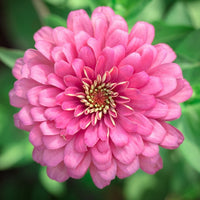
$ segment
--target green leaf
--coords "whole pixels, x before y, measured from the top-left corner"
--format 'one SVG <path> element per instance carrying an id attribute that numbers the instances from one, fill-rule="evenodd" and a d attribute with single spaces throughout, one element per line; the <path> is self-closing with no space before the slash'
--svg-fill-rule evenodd
<path id="1" fill-rule="evenodd" d="M 200 116 L 200 103 L 199 103 L 192 105 L 188 105 L 183 109 L 183 113 L 182 116 L 178 121 L 178 126 L 177 124 L 178 129 L 182 131 L 184 135 L 185 139 L 183 143 L 179 148 L 179 150 L 182 154 L 186 161 L 196 170 L 200 173 L 200 136 L 199 132 Z"/>
<path id="2" fill-rule="evenodd" d="M 190 61 L 200 61 L 200 38 L 199 40 L 200 34 L 200 30 L 196 30 L 196 31 L 191 32 L 180 44 L 176 49 L 176 52 L 180 55 L 186 59 Z"/>
<path id="3" fill-rule="evenodd" d="M 150 175 L 140 171 L 138 171 L 138 172 L 126 179 L 125 182 L 124 190 L 126 197 L 127 200 L 140 199 L 141 199 L 144 193 L 148 190 L 153 189 L 156 185 L 156 180 L 155 176 Z"/>
<path id="4" fill-rule="evenodd" d="M 6 48 L 2 47 L 0 47 L 0 61 L 4 63 L 6 65 L 11 68 L 13 67 L 17 58 L 22 57 L 23 57 L 24 53 L 24 51 L 11 49 Z"/>
<path id="5" fill-rule="evenodd" d="M 190 1 L 186 3 L 188 13 L 190 17 L 195 28 L 200 28 L 200 1 Z"/>
<path id="6" fill-rule="evenodd" d="M 53 28 L 58 27 L 56 26 L 61 26 L 66 27 L 66 20 L 61 17 L 57 15 L 56 15 L 53 14 L 49 15 L 45 18 L 44 19 L 45 25 L 49 26 Z"/>
<path id="7" fill-rule="evenodd" d="M 153 44 L 161 43 L 165 43 L 169 44 L 173 48 L 177 47 L 177 46 L 182 40 L 184 38 L 190 33 L 194 30 L 193 29 L 192 27 L 182 26 L 171 26 L 161 22 L 155 22 L 153 24 L 155 28 L 155 38 L 153 42 Z"/>
<path id="8" fill-rule="evenodd" d="M 175 2 L 175 3 L 172 7 L 167 14 L 166 19 L 165 17 L 165 21 L 167 24 L 174 25 L 180 25 L 191 26 L 192 24 L 190 19 L 188 15 L 186 4 L 184 2 L 178 1 L 179 2 Z"/>
<path id="9" fill-rule="evenodd" d="M 67 189 L 64 183 L 60 183 L 51 179 L 47 176 L 46 169 L 45 167 L 41 167 L 40 170 L 39 178 L 40 178 L 41 183 L 46 190 L 50 193 L 56 196 L 61 196 L 66 193 Z"/>

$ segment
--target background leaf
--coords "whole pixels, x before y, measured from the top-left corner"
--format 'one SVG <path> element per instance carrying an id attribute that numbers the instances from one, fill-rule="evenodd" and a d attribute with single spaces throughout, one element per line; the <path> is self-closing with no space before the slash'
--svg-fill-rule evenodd
<path id="1" fill-rule="evenodd" d="M 0 47 L 0 61 L 4 63 L 6 65 L 11 68 L 13 68 L 14 65 L 17 58 L 23 57 L 24 53 L 24 51 L 11 49 L 6 48 L 2 47 Z"/>

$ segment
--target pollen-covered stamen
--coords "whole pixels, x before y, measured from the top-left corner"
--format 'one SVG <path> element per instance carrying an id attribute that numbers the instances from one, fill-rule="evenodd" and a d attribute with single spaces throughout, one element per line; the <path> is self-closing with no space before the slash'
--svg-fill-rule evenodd
<path id="1" fill-rule="evenodd" d="M 117 117 L 117 113 L 115 109 L 116 106 L 114 98 L 115 98 L 119 95 L 118 92 L 113 91 L 113 86 L 117 85 L 116 84 L 116 83 L 105 82 L 106 80 L 106 75 L 102 77 L 99 75 L 97 75 L 97 79 L 92 82 L 92 84 L 88 84 L 89 80 L 88 79 L 87 84 L 85 80 L 82 81 L 84 90 L 84 94 L 81 94 L 77 96 L 80 100 L 81 102 L 85 104 L 86 108 L 84 113 L 87 115 L 87 114 L 92 113 L 96 113 L 96 119 L 100 120 L 102 118 L 103 114 L 111 113 L 112 117 Z"/>

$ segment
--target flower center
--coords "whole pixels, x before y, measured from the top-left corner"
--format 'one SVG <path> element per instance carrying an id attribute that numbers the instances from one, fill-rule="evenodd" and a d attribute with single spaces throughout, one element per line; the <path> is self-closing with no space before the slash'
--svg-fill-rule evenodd
<path id="1" fill-rule="evenodd" d="M 113 91 L 114 86 L 115 88 L 116 83 L 109 83 L 111 82 L 105 83 L 105 80 L 99 75 L 98 75 L 96 80 L 90 84 L 86 83 L 87 82 L 82 81 L 85 95 L 83 99 L 81 99 L 81 102 L 84 103 L 87 108 L 85 111 L 85 115 L 86 114 L 97 112 L 100 112 L 106 114 L 111 107 L 112 109 L 113 110 L 116 106 L 116 105 L 113 98 L 117 97 L 118 95 L 118 93 Z"/>

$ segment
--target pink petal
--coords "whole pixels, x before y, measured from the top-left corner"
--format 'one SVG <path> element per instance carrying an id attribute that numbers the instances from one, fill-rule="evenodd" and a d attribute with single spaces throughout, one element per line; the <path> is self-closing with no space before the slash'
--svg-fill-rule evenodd
<path id="1" fill-rule="evenodd" d="M 129 164 L 133 161 L 136 156 L 136 153 L 134 147 L 133 149 L 134 145 L 134 140 L 130 137 L 129 136 L 129 141 L 125 146 L 121 147 L 117 146 L 116 148 L 116 146 L 112 144 L 112 152 L 114 157 L 119 161 L 124 164 Z"/>
<path id="2" fill-rule="evenodd" d="M 63 161 L 64 151 L 64 149 L 62 148 L 60 149 L 52 149 L 54 150 L 45 149 L 43 155 L 43 160 L 46 166 L 47 165 L 49 167 L 54 167 L 56 166 Z"/>
<path id="3" fill-rule="evenodd" d="M 10 89 L 9 95 L 10 103 L 12 106 L 20 108 L 24 106 L 28 103 L 26 99 L 19 97 L 16 95 L 14 89 L 12 89 L 11 91 Z"/>
<path id="4" fill-rule="evenodd" d="M 79 59 L 80 57 L 83 61 L 85 65 L 85 66 L 94 67 L 96 63 L 96 59 L 94 53 L 90 47 L 86 46 L 85 46 L 81 48 L 79 52 Z"/>
<path id="5" fill-rule="evenodd" d="M 91 157 L 89 153 L 87 153 L 84 157 L 83 159 L 76 168 L 68 168 L 68 172 L 70 177 L 77 179 L 79 179 L 83 177 L 87 171 L 90 165 L 91 161 Z"/>
<path id="6" fill-rule="evenodd" d="M 36 40 L 35 47 L 36 49 L 49 60 L 52 61 L 52 57 L 51 53 L 53 49 L 54 45 L 52 43 L 42 40 L 38 40 L 37 42 Z"/>
<path id="7" fill-rule="evenodd" d="M 142 71 L 143 72 L 135 73 L 134 73 L 132 77 L 129 81 L 129 87 L 134 88 L 140 88 L 147 84 L 150 78 L 149 77 L 149 76 L 146 72 Z"/>
<path id="8" fill-rule="evenodd" d="M 86 32 L 92 36 L 93 34 L 93 30 L 91 22 L 89 17 L 86 12 L 87 11 L 80 9 L 82 10 L 72 11 L 70 12 L 68 16 L 67 23 L 67 28 L 73 31 L 75 34 L 81 31 L 85 31 Z"/>
<path id="9" fill-rule="evenodd" d="M 65 85 L 68 87 L 72 87 L 70 86 L 74 87 L 72 86 L 81 87 L 81 83 L 80 79 L 77 78 L 77 77 L 70 75 L 66 75 L 64 78 Z"/>
<path id="10" fill-rule="evenodd" d="M 29 103 L 35 106 L 40 106 L 39 101 L 39 95 L 42 90 L 46 89 L 46 87 L 44 86 L 38 86 L 34 87 L 29 90 L 28 89 L 27 96 Z"/>
<path id="11" fill-rule="evenodd" d="M 33 160 L 38 163 L 42 165 L 43 167 L 45 164 L 43 161 L 43 155 L 44 147 L 42 146 L 39 147 L 34 147 L 32 154 Z"/>
<path id="12" fill-rule="evenodd" d="M 163 164 L 162 159 L 159 154 L 156 155 L 152 157 L 148 157 L 142 156 L 139 157 L 140 161 L 140 168 L 145 172 L 149 174 L 153 174 L 155 173 L 163 167 Z"/>
<path id="13" fill-rule="evenodd" d="M 164 138 L 160 144 L 161 147 L 169 149 L 175 149 L 179 147 L 182 143 L 184 139 L 184 137 L 180 131 L 171 125 L 163 122 L 164 123 L 161 123 L 164 128 L 165 128 L 166 132 L 166 134 Z"/>
<path id="14" fill-rule="evenodd" d="M 105 45 L 111 47 L 113 47 L 119 45 L 123 45 L 125 47 L 127 46 L 128 40 L 128 33 L 125 31 L 117 29 L 117 30 L 114 31 L 109 35 Z"/>
<path id="15" fill-rule="evenodd" d="M 72 63 L 72 67 L 75 73 L 78 78 L 82 78 L 83 72 L 84 63 L 83 60 L 79 59 L 75 59 Z"/>
<path id="16" fill-rule="evenodd" d="M 73 119 L 73 112 L 67 111 L 65 111 L 61 113 L 55 120 L 56 128 L 65 129 L 67 126 L 70 120 Z"/>
<path id="17" fill-rule="evenodd" d="M 144 142 L 144 149 L 142 153 L 143 156 L 150 157 L 156 156 L 159 152 L 159 146 L 156 144 L 155 144 L 148 142 Z"/>
<path id="18" fill-rule="evenodd" d="M 47 108 L 45 111 L 45 117 L 49 120 L 54 120 L 63 113 L 63 109 L 62 111 L 60 107 L 53 107 L 51 108 Z"/>
<path id="19" fill-rule="evenodd" d="M 149 142 L 156 143 L 154 144 L 159 144 L 163 139 L 166 133 L 166 131 L 160 123 L 156 120 L 150 119 L 152 120 L 150 120 L 153 126 L 153 129 L 150 135 L 143 137 L 143 139 Z"/>
<path id="20" fill-rule="evenodd" d="M 136 51 L 136 50 L 144 44 L 143 40 L 139 38 L 135 37 L 134 37 L 130 40 L 129 41 L 127 47 L 127 53 L 129 54 Z"/>
<path id="21" fill-rule="evenodd" d="M 158 118 L 162 118 L 166 116 L 168 111 L 168 105 L 163 101 L 159 99 L 156 99 L 156 103 L 154 107 L 153 108 L 149 110 L 144 112 L 143 114 L 147 117 L 150 118 L 154 118 L 154 119 Z"/>
<path id="22" fill-rule="evenodd" d="M 152 68 L 157 66 L 161 64 L 169 63 L 173 62 L 176 58 L 176 54 L 175 53 L 169 45 L 163 43 L 159 43 L 154 46 L 155 47 L 157 51 L 157 55 L 153 63 Z"/>
<path id="23" fill-rule="evenodd" d="M 161 77 L 165 76 L 164 77 L 168 76 L 176 78 L 182 78 L 182 71 L 179 65 L 175 63 L 167 63 L 165 64 L 160 65 L 156 67 L 153 67 L 155 68 L 149 70 L 149 74 L 155 76 Z"/>
<path id="24" fill-rule="evenodd" d="M 136 64 L 135 67 L 135 72 L 145 71 L 149 69 L 152 64 L 154 59 L 155 59 L 156 53 L 157 53 L 155 48 L 154 47 L 154 46 L 147 44 L 146 44 L 142 46 L 136 51 L 141 55 L 140 61 L 137 66 Z"/>
<path id="25" fill-rule="evenodd" d="M 118 45 L 112 48 L 114 51 L 114 66 L 118 66 L 121 61 L 125 56 L 126 52 L 125 51 L 125 47 L 122 45 Z"/>
<path id="26" fill-rule="evenodd" d="M 116 124 L 116 126 L 114 128 L 110 129 L 110 137 L 113 143 L 117 146 L 122 147 L 127 144 L 129 139 L 128 134 L 120 124 Z"/>
<path id="27" fill-rule="evenodd" d="M 128 65 L 130 65 L 134 68 L 138 66 L 141 59 L 141 55 L 140 57 L 139 53 L 133 52 L 135 53 L 132 53 L 127 56 L 120 62 L 119 66 Z"/>
<path id="28" fill-rule="evenodd" d="M 80 124 L 79 120 L 81 119 L 77 118 L 72 118 L 68 123 L 66 129 L 66 133 L 70 135 L 74 135 L 76 133 L 80 130 Z"/>
<path id="29" fill-rule="evenodd" d="M 30 112 L 33 120 L 37 122 L 43 121 L 47 120 L 46 119 L 44 115 L 44 109 L 45 111 L 44 107 L 35 107 L 31 108 Z"/>
<path id="30" fill-rule="evenodd" d="M 104 55 L 105 60 L 104 67 L 104 71 L 109 71 L 114 65 L 114 53 L 115 55 L 114 49 L 109 47 L 105 47 L 102 52 L 103 57 Z"/>
<path id="31" fill-rule="evenodd" d="M 101 140 L 105 141 L 107 138 L 108 133 L 109 135 L 109 129 L 101 120 L 99 123 L 98 132 L 98 136 Z"/>
<path id="32" fill-rule="evenodd" d="M 98 128 L 91 125 L 85 130 L 84 139 L 85 143 L 88 147 L 92 147 L 97 143 L 98 139 L 99 139 L 97 134 L 98 132 Z"/>
<path id="33" fill-rule="evenodd" d="M 162 78 L 160 79 L 162 83 L 163 88 L 162 89 L 157 95 L 159 97 L 166 95 L 170 93 L 174 90 L 175 90 L 177 86 L 177 82 L 175 78 L 171 77 L 167 77 L 168 76 L 164 77 L 160 77 Z"/>
<path id="34" fill-rule="evenodd" d="M 107 181 L 112 180 L 115 178 L 117 170 L 117 166 L 115 161 L 116 160 L 112 159 L 112 163 L 110 167 L 107 169 L 103 170 L 99 170 L 98 172 L 101 177 L 105 180 L 109 180 Z"/>
<path id="35" fill-rule="evenodd" d="M 99 15 L 96 14 L 103 14 L 110 23 L 115 15 L 114 11 L 109 7 L 107 7 L 101 6 L 103 7 L 99 7 L 95 8 L 92 14 L 92 19 L 95 18 L 93 17 L 97 15 L 98 17 Z"/>
<path id="36" fill-rule="evenodd" d="M 162 118 L 166 121 L 169 121 L 177 119 L 181 116 L 181 108 L 179 104 L 173 101 L 167 100 L 165 99 L 164 101 L 167 105 L 168 106 L 168 110 L 167 115 Z"/>
<path id="37" fill-rule="evenodd" d="M 40 83 L 45 84 L 47 83 L 47 77 L 52 71 L 53 73 L 53 68 L 47 65 L 43 65 L 41 64 L 39 65 L 35 65 L 31 68 L 31 72 L 30 77 L 34 80 Z"/>
<path id="38" fill-rule="evenodd" d="M 44 106 L 48 107 L 52 107 L 56 106 L 56 97 L 60 92 L 60 90 L 56 88 L 55 88 L 51 87 L 53 88 L 48 88 L 41 91 L 39 95 L 39 103 Z"/>
<path id="39" fill-rule="evenodd" d="M 53 37 L 55 41 L 55 43 L 57 43 L 59 45 L 63 45 L 65 43 L 73 43 L 73 32 L 66 28 L 62 27 L 57 27 L 53 29 Z"/>
<path id="40" fill-rule="evenodd" d="M 161 91 L 163 87 L 162 83 L 160 79 L 160 78 L 152 76 L 150 76 L 149 79 L 149 81 L 144 87 L 140 88 L 140 90 L 142 93 L 151 94 L 155 94 Z"/>
<path id="41" fill-rule="evenodd" d="M 75 146 L 75 150 L 78 152 L 83 153 L 81 152 L 85 152 L 89 149 L 87 149 L 87 145 L 85 143 L 84 136 L 85 136 L 84 132 L 81 131 L 75 135 L 75 143 L 74 141 Z"/>
<path id="42" fill-rule="evenodd" d="M 79 52 L 81 48 L 87 46 L 88 41 L 90 37 L 91 36 L 87 33 L 83 31 L 81 31 L 75 35 L 75 41 L 76 51 Z"/>
<path id="43" fill-rule="evenodd" d="M 61 163 L 55 167 L 47 167 L 47 174 L 50 178 L 59 182 L 63 182 L 67 180 L 69 177 L 66 166 L 65 166 L 63 162 Z"/>
<path id="44" fill-rule="evenodd" d="M 18 58 L 16 61 L 12 71 L 13 76 L 17 79 L 23 78 L 22 77 L 22 72 L 21 71 L 24 64 L 24 62 L 23 58 Z"/>
<path id="45" fill-rule="evenodd" d="M 80 127 L 81 129 L 85 129 L 90 125 L 91 121 L 91 116 L 88 115 L 84 117 L 80 120 Z"/>
<path id="46" fill-rule="evenodd" d="M 75 148 L 74 139 L 73 139 L 66 145 L 64 153 L 65 157 L 64 155 L 64 161 L 65 165 L 69 168 L 76 168 L 82 160 L 84 157 L 85 153 L 81 153 L 75 150 Z"/>
<path id="47" fill-rule="evenodd" d="M 90 168 L 90 173 L 93 181 L 96 186 L 100 189 L 101 189 L 110 184 L 110 180 L 106 180 L 102 178 L 99 174 L 97 169 L 92 165 Z"/>
<path id="48" fill-rule="evenodd" d="M 62 60 L 58 61 L 57 61 L 54 66 L 55 73 L 59 76 L 62 77 L 66 75 L 74 75 L 74 72 L 72 68 L 69 63 L 66 62 Z"/>
<path id="49" fill-rule="evenodd" d="M 29 140 L 31 143 L 33 145 L 37 147 L 42 145 L 43 144 L 42 139 L 42 134 L 40 128 L 38 126 L 34 126 L 32 130 L 30 132 L 29 136 Z"/>
<path id="50" fill-rule="evenodd" d="M 51 149 L 58 149 L 66 145 L 66 142 L 62 136 L 58 135 L 44 135 L 42 139 L 44 144 L 46 147 L 46 148 Z"/>
<path id="51" fill-rule="evenodd" d="M 27 97 L 27 92 L 32 88 L 38 85 L 37 82 L 36 82 L 31 79 L 21 78 L 23 79 L 17 80 L 14 84 L 14 90 L 16 95 L 20 97 L 25 98 Z"/>
<path id="52" fill-rule="evenodd" d="M 63 50 L 63 46 L 57 46 L 53 48 L 52 53 L 51 51 L 52 57 L 54 62 L 52 63 L 55 63 L 61 61 L 67 61 L 66 57 Z"/>
<path id="53" fill-rule="evenodd" d="M 183 102 L 189 99 L 192 95 L 193 91 L 189 83 L 185 80 L 183 80 L 184 85 L 182 89 L 181 89 L 175 94 L 170 94 L 171 97 L 170 98 L 171 100 L 176 102 L 179 103 Z"/>
<path id="54" fill-rule="evenodd" d="M 119 75 L 118 76 L 118 80 L 120 81 L 124 80 L 128 80 L 132 77 L 134 70 L 134 68 L 130 65 L 122 65 L 124 66 L 119 66 L 118 71 Z"/>
<path id="55" fill-rule="evenodd" d="M 45 26 L 43 27 L 37 31 L 34 35 L 34 39 L 36 42 L 42 40 L 46 41 L 51 42 L 53 43 L 54 41 L 52 37 L 52 33 L 53 29 L 51 27 Z"/>
<path id="56" fill-rule="evenodd" d="M 125 96 L 130 97 L 132 99 L 131 104 L 130 104 L 133 109 L 137 109 L 146 110 L 150 109 L 155 105 L 156 101 L 154 96 L 152 95 L 145 94 L 140 92 L 139 90 L 130 88 L 131 89 L 127 88 L 129 89 L 125 90 Z"/>
<path id="57" fill-rule="evenodd" d="M 138 156 L 136 156 L 136 157 L 130 164 L 126 165 L 123 164 L 119 162 L 117 162 L 117 176 L 121 179 L 125 178 L 131 175 L 136 172 L 139 168 L 140 167 L 139 162 Z"/>
<path id="58" fill-rule="evenodd" d="M 145 136 L 150 134 L 152 130 L 152 128 L 153 128 L 151 123 L 149 119 L 147 118 L 142 114 L 138 112 L 134 112 L 134 114 L 126 117 L 130 120 L 131 120 L 132 123 L 137 124 L 137 130 L 136 132 L 140 134 Z"/>
<path id="59" fill-rule="evenodd" d="M 85 109 L 85 105 L 79 105 L 75 108 L 74 112 L 74 116 L 77 117 L 81 116 L 84 112 L 86 108 Z"/>
<path id="60" fill-rule="evenodd" d="M 72 62 L 77 56 L 77 54 L 76 49 L 74 45 L 70 43 L 66 43 L 63 47 L 63 52 L 68 62 L 68 63 L 72 63 Z"/>
<path id="61" fill-rule="evenodd" d="M 60 130 L 56 128 L 55 129 L 55 125 L 56 124 L 52 123 L 45 121 L 46 122 L 42 122 L 40 125 L 40 128 L 42 132 L 43 135 L 58 135 L 60 132 Z"/>
<path id="62" fill-rule="evenodd" d="M 149 24 L 150 23 L 139 21 L 141 22 L 137 22 L 132 29 L 129 36 L 130 38 L 131 39 L 135 37 L 142 39 L 144 43 L 150 43 L 148 44 L 152 43 L 153 39 L 154 39 L 155 31 L 153 25 Z"/>
<path id="63" fill-rule="evenodd" d="M 70 111 L 71 110 L 75 110 L 75 108 L 81 103 L 78 101 L 66 101 L 62 103 L 62 109 L 65 110 Z"/>
<path id="64" fill-rule="evenodd" d="M 25 125 L 32 125 L 34 123 L 31 115 L 30 112 L 31 107 L 28 105 L 26 106 L 25 106 L 19 111 L 18 116 L 20 121 Z"/>
<path id="65" fill-rule="evenodd" d="M 87 41 L 87 45 L 91 48 L 94 54 L 96 59 L 98 59 L 100 55 L 101 51 L 101 44 L 99 38 L 97 39 L 93 38 L 89 38 Z"/>
<path id="66" fill-rule="evenodd" d="M 63 90 L 65 90 L 66 87 L 64 83 L 62 78 L 61 78 L 55 74 L 54 73 L 50 73 L 47 78 L 47 80 L 48 84 L 49 84 Z"/>
<path id="67" fill-rule="evenodd" d="M 137 124 L 136 124 L 132 121 L 127 118 L 128 117 L 120 116 L 118 120 L 119 120 L 120 125 L 128 132 L 132 132 L 132 133 L 136 131 L 137 129 Z"/>

